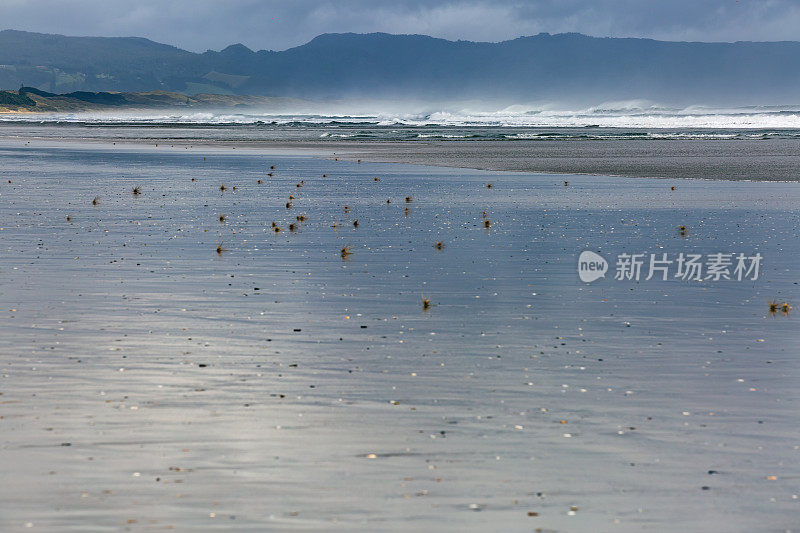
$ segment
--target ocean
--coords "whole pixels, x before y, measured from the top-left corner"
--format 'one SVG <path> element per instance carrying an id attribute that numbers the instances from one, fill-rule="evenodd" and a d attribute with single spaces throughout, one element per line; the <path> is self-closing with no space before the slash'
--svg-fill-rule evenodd
<path id="1" fill-rule="evenodd" d="M 800 138 L 800 106 L 757 106 L 730 108 L 695 106 L 683 108 L 666 107 L 640 102 L 613 103 L 577 110 L 564 110 L 548 107 L 511 106 L 493 111 L 480 111 L 467 108 L 439 109 L 428 106 L 426 111 L 368 110 L 362 113 L 342 112 L 331 106 L 324 112 L 260 112 L 253 110 L 198 111 L 189 109 L 156 111 L 109 111 L 105 112 L 16 114 L 0 115 L 0 123 L 5 126 L 41 124 L 88 128 L 88 136 L 103 136 L 104 129 L 122 126 L 132 129 L 126 133 L 136 139 L 138 128 L 159 129 L 163 137 L 268 141 L 361 140 L 385 141 L 469 139 L 480 140 L 513 140 L 584 139 L 607 140 L 644 139 L 666 140 L 671 139 L 743 139 Z"/>
<path id="2" fill-rule="evenodd" d="M 723 109 L 698 106 L 679 109 L 627 102 L 577 110 L 537 109 L 514 106 L 491 112 L 462 109 L 452 111 L 342 113 L 332 109 L 312 114 L 307 109 L 297 113 L 218 112 L 189 110 L 106 112 L 67 114 L 9 114 L 0 116 L 0 138 L 60 141 L 138 143 L 191 146 L 201 144 L 259 147 L 270 150 L 301 149 L 356 160 L 398 162 L 488 170 L 674 178 L 791 181 L 800 180 L 800 112 L 798 106 L 772 106 Z"/>

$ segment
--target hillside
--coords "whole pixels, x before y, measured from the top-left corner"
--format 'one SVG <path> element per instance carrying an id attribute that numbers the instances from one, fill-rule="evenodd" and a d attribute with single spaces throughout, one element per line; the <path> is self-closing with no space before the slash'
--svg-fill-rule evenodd
<path id="1" fill-rule="evenodd" d="M 16 91 L 0 91 L 0 112 L 65 112 L 98 111 L 121 109 L 171 109 L 179 107 L 187 107 L 200 109 L 251 108 L 280 110 L 288 106 L 296 107 L 306 103 L 297 99 L 255 96 L 207 94 L 200 94 L 189 96 L 184 94 L 164 91 L 134 92 L 98 92 L 78 91 L 70 93 L 56 94 L 29 87 L 23 87 Z"/>
<path id="2" fill-rule="evenodd" d="M 0 88 L 15 89 L 24 84 L 51 92 L 90 91 L 144 91 L 161 90 L 186 93 L 248 94 L 316 98 L 363 98 L 417 100 L 489 99 L 528 102 L 548 100 L 595 102 L 644 98 L 669 103 L 788 103 L 800 101 L 800 42 L 689 43 L 634 39 L 598 38 L 577 34 L 542 34 L 496 43 L 453 41 L 416 35 L 362 34 L 324 34 L 301 46 L 282 51 L 253 51 L 240 44 L 200 54 L 139 38 L 65 37 L 8 30 L 0 32 Z"/>

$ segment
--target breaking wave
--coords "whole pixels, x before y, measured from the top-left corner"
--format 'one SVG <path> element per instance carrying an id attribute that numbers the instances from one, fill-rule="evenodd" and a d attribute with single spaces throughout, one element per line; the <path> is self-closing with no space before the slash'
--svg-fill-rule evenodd
<path id="1" fill-rule="evenodd" d="M 418 113 L 379 111 L 352 113 L 333 112 L 297 113 L 249 110 L 240 112 L 214 111 L 167 110 L 16 114 L 0 115 L 0 122 L 53 124 L 89 127 L 200 128 L 244 128 L 257 131 L 287 132 L 288 137 L 327 139 L 498 139 L 519 140 L 617 138 L 641 138 L 664 139 L 678 138 L 717 139 L 771 137 L 800 137 L 800 105 L 721 108 L 698 106 L 675 108 L 642 101 L 607 102 L 580 110 L 559 109 L 547 106 L 534 107 L 517 105 L 489 111 L 465 108 L 430 110 Z"/>

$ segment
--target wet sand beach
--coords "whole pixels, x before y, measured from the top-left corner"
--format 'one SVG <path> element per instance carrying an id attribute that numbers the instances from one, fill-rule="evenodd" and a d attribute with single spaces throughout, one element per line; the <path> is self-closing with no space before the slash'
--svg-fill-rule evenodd
<path id="1" fill-rule="evenodd" d="M 698 179 L 800 181 L 800 139 L 740 140 L 640 140 L 599 140 L 475 141 L 457 141 L 370 143 L 344 145 L 336 149 L 353 153 L 351 157 L 388 162 L 398 162 L 490 170 L 549 173 L 562 173 L 597 174 L 633 177 L 687 178 Z"/>
<path id="2" fill-rule="evenodd" d="M 619 128 L 541 128 L 479 127 L 463 128 L 445 127 L 429 128 L 364 125 L 308 124 L 294 126 L 278 123 L 203 125 L 168 122 L 157 124 L 137 122 L 121 125 L 110 122 L 54 123 L 51 118 L 43 124 L 7 121 L 0 123 L 0 138 L 24 140 L 151 144 L 182 146 L 247 147 L 273 153 L 285 152 L 377 162 L 396 162 L 471 169 L 543 173 L 592 174 L 634 177 L 775 181 L 800 181 L 800 130 L 778 129 L 707 129 L 686 130 Z"/>
<path id="3" fill-rule="evenodd" d="M 705 160 L 687 144 L 681 157 L 625 164 L 632 172 L 673 176 L 663 179 L 470 170 L 448 166 L 626 174 L 599 153 L 565 167 L 558 162 L 569 145 L 540 145 L 532 163 L 525 144 L 485 145 L 469 159 L 474 144 L 347 145 L 173 141 L 168 144 L 137 144 L 128 131 L 83 142 L 62 142 L 63 130 L 2 139 L 0 156 L 0 531 L 233 530 L 250 531 L 786 531 L 798 527 L 800 465 L 797 310 L 769 312 L 769 301 L 800 303 L 800 184 L 740 181 L 780 151 L 763 175 L 788 179 L 798 164 L 790 141 L 755 148 L 752 168 L 726 144 L 702 173 L 680 159 Z M 613 261 L 606 278 L 587 285 L 577 278 L 577 257 L 587 249 L 611 259 L 621 253 L 761 253 L 765 260 L 758 280 L 614 280 Z M 735 167 L 739 181 L 679 178 L 726 176 Z M 580 142 L 587 155 L 604 147 Z M 430 163 L 442 166 L 385 163 L 381 160 Z"/>

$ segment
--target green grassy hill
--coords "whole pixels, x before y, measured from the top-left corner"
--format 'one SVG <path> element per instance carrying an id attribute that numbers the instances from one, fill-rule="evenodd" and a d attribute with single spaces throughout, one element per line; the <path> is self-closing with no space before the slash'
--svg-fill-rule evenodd
<path id="1" fill-rule="evenodd" d="M 291 106 L 303 106 L 309 103 L 298 99 L 235 95 L 207 94 L 198 94 L 191 96 L 179 93 L 163 91 L 133 92 L 126 93 L 116 92 L 95 92 L 79 91 L 61 94 L 51 93 L 33 88 L 23 87 L 18 91 L 0 91 L 0 112 L 64 112 L 97 111 L 116 109 L 164 109 L 180 107 L 215 109 L 235 108 L 240 109 L 245 108 L 278 110 Z"/>

